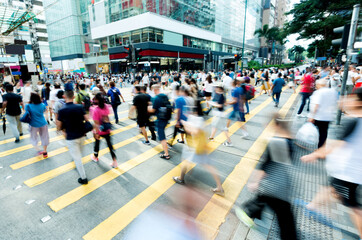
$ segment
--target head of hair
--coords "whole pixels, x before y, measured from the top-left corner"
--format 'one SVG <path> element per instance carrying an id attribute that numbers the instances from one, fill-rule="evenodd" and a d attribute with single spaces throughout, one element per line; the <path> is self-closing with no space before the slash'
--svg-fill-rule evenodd
<path id="1" fill-rule="evenodd" d="M 273 119 L 276 126 L 289 133 L 290 132 L 289 125 L 288 121 L 281 118 L 281 117 L 278 113 L 274 113 L 276 114 L 273 114 Z"/>
<path id="2" fill-rule="evenodd" d="M 225 75 L 228 76 L 229 76 L 229 72 L 225 72 Z"/>
<path id="3" fill-rule="evenodd" d="M 39 95 L 40 94 L 34 93 L 32 91 L 30 98 L 30 103 L 35 104 L 39 104 L 41 103 L 41 99 Z"/>
<path id="4" fill-rule="evenodd" d="M 105 106 L 105 101 L 102 94 L 101 93 L 97 93 L 95 96 L 95 99 L 97 100 L 97 104 L 102 110 Z"/>
<path id="5" fill-rule="evenodd" d="M 183 92 L 184 92 L 186 96 L 190 96 L 190 94 L 189 89 L 184 86 L 183 86 L 178 89 Z"/>
<path id="6" fill-rule="evenodd" d="M 6 84 L 5 87 L 6 92 L 13 92 L 14 87 L 13 86 L 12 84 Z"/>
<path id="7" fill-rule="evenodd" d="M 85 90 L 86 86 L 83 82 L 82 84 L 79 85 L 79 87 L 81 90 Z"/>
<path id="8" fill-rule="evenodd" d="M 54 86 L 55 89 L 60 89 L 60 84 L 59 83 L 55 83 Z"/>
<path id="9" fill-rule="evenodd" d="M 66 90 L 64 94 L 67 99 L 73 99 L 74 97 L 74 91 L 70 90 L 67 91 Z"/>
<path id="10" fill-rule="evenodd" d="M 244 78 L 246 84 L 250 84 L 250 78 L 246 76 L 245 78 L 244 76 Z"/>
<path id="11" fill-rule="evenodd" d="M 56 95 L 58 99 L 59 99 L 63 98 L 64 92 L 63 90 L 59 90 L 57 93 L 57 95 Z"/>
<path id="12" fill-rule="evenodd" d="M 142 86 L 138 85 L 137 86 L 136 84 L 135 89 L 137 92 L 141 92 L 141 90 Z"/>
<path id="13" fill-rule="evenodd" d="M 112 81 L 108 84 L 110 84 L 110 87 L 115 87 L 115 82 Z"/>
<path id="14" fill-rule="evenodd" d="M 281 73 L 282 72 L 278 73 L 278 76 L 279 78 L 282 77 L 283 74 Z"/>
<path id="15" fill-rule="evenodd" d="M 207 75 L 206 80 L 208 83 L 212 83 L 212 79 L 211 75 Z"/>

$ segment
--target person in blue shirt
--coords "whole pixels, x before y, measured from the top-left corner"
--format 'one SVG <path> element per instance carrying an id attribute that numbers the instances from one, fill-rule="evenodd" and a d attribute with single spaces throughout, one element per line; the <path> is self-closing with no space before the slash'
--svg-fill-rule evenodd
<path id="1" fill-rule="evenodd" d="M 243 78 L 238 77 L 237 79 L 233 81 L 232 86 L 233 84 L 233 88 L 231 92 L 232 96 L 232 100 L 226 103 L 231 106 L 232 104 L 233 110 L 228 117 L 228 121 L 226 126 L 228 129 L 230 125 L 232 120 L 234 120 L 244 122 L 246 121 L 245 116 L 244 106 L 245 104 L 245 92 L 243 88 L 241 86 L 242 81 L 244 81 Z M 241 127 L 242 138 L 246 138 L 249 135 L 244 126 Z"/>
<path id="2" fill-rule="evenodd" d="M 169 103 L 169 101 L 168 96 L 160 92 L 160 86 L 158 85 L 153 85 L 152 88 L 156 96 L 153 102 L 153 106 L 150 106 L 148 110 L 150 114 L 151 113 L 155 114 L 157 117 L 156 125 L 158 137 L 164 151 L 164 153 L 160 155 L 160 159 L 161 158 L 168 160 L 170 159 L 166 138 L 165 129 L 168 123 L 169 119 L 165 119 L 162 109 L 163 111 L 166 107 L 166 103 L 170 104 Z"/>
<path id="3" fill-rule="evenodd" d="M 115 83 L 114 82 L 110 82 L 110 87 L 112 87 L 108 90 L 107 95 L 109 97 L 111 97 L 111 104 L 114 114 L 115 118 L 115 122 L 117 125 L 119 121 L 118 116 L 117 109 L 118 107 L 121 103 L 120 98 L 122 98 L 122 101 L 125 102 L 124 98 L 123 97 L 118 88 L 115 87 Z"/>
<path id="4" fill-rule="evenodd" d="M 169 145 L 173 146 L 172 145 L 177 135 L 177 133 L 181 133 L 181 140 L 178 139 L 177 142 L 180 143 L 184 144 L 185 143 L 184 139 L 185 135 L 185 132 L 183 128 L 182 121 L 187 121 L 186 110 L 187 112 L 187 107 L 191 107 L 194 105 L 194 101 L 192 97 L 190 97 L 190 93 L 188 89 L 183 86 L 181 87 L 177 86 L 176 89 L 176 93 L 178 97 L 176 98 L 175 103 L 175 110 L 177 110 L 176 116 L 176 120 L 177 122 L 174 129 L 173 138 L 170 140 Z"/>
<path id="5" fill-rule="evenodd" d="M 282 77 L 282 73 L 279 73 L 278 76 L 278 78 L 273 81 L 272 88 L 271 87 L 272 92 L 272 96 L 273 100 L 275 103 L 275 107 L 278 107 L 279 103 L 280 96 L 282 91 L 282 87 L 285 85 L 285 81 L 280 77 Z"/>
<path id="6" fill-rule="evenodd" d="M 48 157 L 47 156 L 47 147 L 49 144 L 49 136 L 47 122 L 44 116 L 44 112 L 46 112 L 46 106 L 43 104 L 39 95 L 35 93 L 31 93 L 30 100 L 29 104 L 25 106 L 25 111 L 29 112 L 31 117 L 31 120 L 29 124 L 30 126 L 30 140 L 35 149 L 38 151 L 38 155 L 43 155 L 44 158 Z M 39 134 L 40 138 L 43 148 L 43 151 L 40 151 L 38 147 L 38 136 Z"/>

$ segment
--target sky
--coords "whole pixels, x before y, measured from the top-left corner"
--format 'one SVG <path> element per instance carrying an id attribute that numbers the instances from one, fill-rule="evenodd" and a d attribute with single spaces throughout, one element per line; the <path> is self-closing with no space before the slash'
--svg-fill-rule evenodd
<path id="1" fill-rule="evenodd" d="M 295 45 L 299 45 L 307 49 L 309 44 L 313 42 L 313 40 L 304 40 L 306 39 L 297 40 L 297 39 L 299 36 L 299 34 L 293 34 L 289 36 L 288 36 L 287 40 L 289 41 L 285 44 L 286 48 L 287 49 L 291 48 Z M 298 3 L 301 1 L 299 0 L 290 0 L 291 4 L 290 9 L 292 9 L 293 5 Z M 288 20 L 290 20 L 292 17 L 293 16 L 288 16 Z"/>

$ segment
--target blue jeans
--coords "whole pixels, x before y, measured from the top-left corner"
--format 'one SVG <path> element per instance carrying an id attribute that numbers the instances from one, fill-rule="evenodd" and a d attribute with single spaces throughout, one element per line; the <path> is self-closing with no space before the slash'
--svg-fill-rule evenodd
<path id="1" fill-rule="evenodd" d="M 117 124 L 118 122 L 118 114 L 117 110 L 118 106 L 117 104 L 112 104 L 112 108 L 114 113 L 115 121 Z"/>
<path id="2" fill-rule="evenodd" d="M 276 104 L 279 104 L 279 101 L 281 93 L 279 92 L 273 92 L 272 96 L 273 100 Z"/>
<path id="3" fill-rule="evenodd" d="M 156 123 L 156 127 L 159 140 L 160 141 L 166 140 L 166 138 L 165 129 L 167 125 L 167 121 L 161 120 L 157 120 Z"/>
<path id="4" fill-rule="evenodd" d="M 311 95 L 311 93 L 303 92 L 299 94 L 303 95 L 302 96 L 302 101 L 299 109 L 298 114 L 301 114 L 302 113 L 307 100 L 308 98 L 309 100 L 307 107 L 307 111 L 309 111 L 310 99 L 309 99 Z"/>

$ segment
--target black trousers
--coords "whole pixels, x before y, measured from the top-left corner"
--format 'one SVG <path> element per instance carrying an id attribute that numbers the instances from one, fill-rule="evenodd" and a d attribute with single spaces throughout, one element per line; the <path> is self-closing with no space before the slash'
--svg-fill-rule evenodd
<path id="1" fill-rule="evenodd" d="M 100 137 L 104 138 L 106 140 L 108 148 L 109 148 L 112 158 L 112 159 L 116 158 L 116 156 L 114 152 L 113 146 L 111 142 L 110 134 L 106 134 L 108 135 L 101 135 Z M 99 150 L 100 144 L 100 140 L 97 140 L 96 138 L 94 148 L 94 153 L 95 157 L 98 157 Z"/>
<path id="2" fill-rule="evenodd" d="M 325 144 L 328 134 L 329 121 L 321 121 L 315 120 L 314 125 L 318 128 L 319 132 L 319 139 L 318 148 L 319 148 Z"/>
<path id="3" fill-rule="evenodd" d="M 258 195 L 255 199 L 245 204 L 244 208 L 249 217 L 254 218 L 260 218 L 262 211 L 265 205 L 269 206 L 273 210 L 277 216 L 279 226 L 280 230 L 280 236 L 282 240 L 296 240 L 297 238 L 296 228 L 295 224 L 295 220 L 292 212 L 291 205 L 289 202 L 276 198 L 263 195 Z"/>

